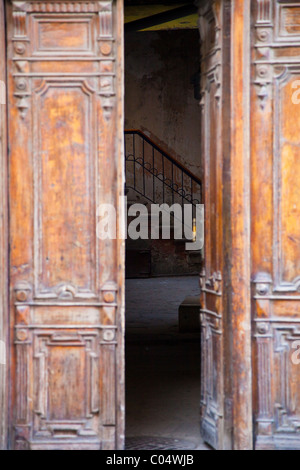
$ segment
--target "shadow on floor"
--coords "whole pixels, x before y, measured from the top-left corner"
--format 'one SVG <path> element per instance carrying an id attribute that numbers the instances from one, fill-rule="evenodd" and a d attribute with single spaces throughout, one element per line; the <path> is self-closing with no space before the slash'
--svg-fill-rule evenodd
<path id="1" fill-rule="evenodd" d="M 126 449 L 208 449 L 201 440 L 199 424 L 200 378 L 200 342 L 199 333 L 183 334 L 178 332 L 178 307 L 187 295 L 195 295 L 199 294 L 198 279 L 193 277 L 179 277 L 130 280 L 126 281 L 126 426 Z"/>

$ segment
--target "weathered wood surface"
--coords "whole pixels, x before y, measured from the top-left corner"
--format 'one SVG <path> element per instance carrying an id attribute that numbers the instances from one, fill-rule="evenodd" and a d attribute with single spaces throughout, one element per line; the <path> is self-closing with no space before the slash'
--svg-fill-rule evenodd
<path id="1" fill-rule="evenodd" d="M 9 407 L 10 446 L 18 449 L 39 448 L 122 448 L 124 427 L 124 372 L 123 349 L 124 295 L 124 247 L 121 241 L 99 241 L 95 235 L 97 205 L 101 202 L 118 204 L 118 197 L 123 191 L 122 133 L 123 129 L 123 58 L 122 43 L 123 17 L 121 1 L 6 2 L 8 58 L 10 246 L 10 372 L 10 407 L 6 401 L 5 369 L 1 365 L 0 408 L 1 447 L 7 447 L 5 413 Z M 300 275 L 299 150 L 300 12 L 299 1 L 243 0 L 199 2 L 203 66 L 202 100 L 203 126 L 203 146 L 206 222 L 205 270 L 202 274 L 202 372 L 201 411 L 202 429 L 205 439 L 217 448 L 252 448 L 251 372 L 253 385 L 254 444 L 256 448 L 299 448 L 300 408 L 299 365 L 295 361 L 295 345 L 300 339 Z M 7 194 L 5 108 L 1 105 L 1 216 L 0 220 L 1 294 L 1 328 L 3 334 L 8 316 L 6 311 L 6 198 Z M 252 315 L 252 369 L 250 362 L 250 311 Z M 2 47 L 0 75 L 5 74 L 5 52 Z M 251 58 L 248 42 L 251 36 Z M 251 78 L 248 67 L 252 60 Z"/>
<path id="2" fill-rule="evenodd" d="M 300 366 L 297 361 L 295 346 L 300 339 L 300 193 L 299 187 L 300 169 L 299 140 L 300 118 L 299 90 L 300 70 L 300 6 L 298 1 L 279 1 L 261 0 L 252 2 L 253 29 L 252 34 L 251 149 L 251 223 L 253 344 L 255 435 L 255 445 L 257 449 L 269 448 L 300 449 Z"/>
<path id="3" fill-rule="evenodd" d="M 114 449 L 123 447 L 124 421 L 123 306 L 124 248 L 119 240 L 99 240 L 96 235 L 97 209 L 100 203 L 112 203 L 118 210 L 118 197 L 123 192 L 123 105 L 123 63 L 122 54 L 123 18 L 121 1 L 79 1 L 13 2 L 7 5 L 7 13 L 10 176 L 9 190 L 10 204 L 10 288 L 11 334 L 11 446 L 16 449 Z"/>
<path id="4" fill-rule="evenodd" d="M 253 445 L 252 428 L 252 417 L 251 324 L 250 279 L 250 140 L 249 136 L 250 120 L 250 25 L 250 0 L 236 0 L 232 3 L 231 34 L 231 135 L 230 163 L 231 196 L 231 244 L 230 277 L 231 298 L 230 309 L 232 333 L 232 375 L 233 449 L 238 450 L 244 450 L 251 449 Z"/>
<path id="5" fill-rule="evenodd" d="M 5 449 L 7 445 L 7 364 L 5 364 L 4 347 L 7 351 L 8 339 L 7 335 L 8 331 L 7 291 L 8 275 L 7 265 L 8 261 L 7 226 L 8 226 L 7 215 L 7 155 L 6 100 L 6 62 L 5 39 L 5 27 L 4 4 L 2 0 L 0 3 L 0 169 L 0 263 L 1 268 L 0 273 L 0 340 L 3 342 L 0 347 L 2 348 L 2 358 L 0 354 L 0 449 Z"/>

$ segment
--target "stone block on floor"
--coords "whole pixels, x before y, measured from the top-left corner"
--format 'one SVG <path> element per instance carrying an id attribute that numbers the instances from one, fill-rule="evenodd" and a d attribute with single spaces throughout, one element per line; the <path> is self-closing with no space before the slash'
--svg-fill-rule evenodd
<path id="1" fill-rule="evenodd" d="M 188 333 L 193 332 L 200 331 L 200 305 L 201 307 L 200 299 L 200 295 L 198 296 L 187 296 L 181 304 L 180 304 L 178 312 L 179 324 L 179 331 L 182 333 Z"/>

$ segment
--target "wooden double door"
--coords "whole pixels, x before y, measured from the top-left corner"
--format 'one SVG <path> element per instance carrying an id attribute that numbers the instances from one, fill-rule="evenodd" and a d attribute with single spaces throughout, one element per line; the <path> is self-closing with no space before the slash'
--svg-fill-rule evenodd
<path id="1" fill-rule="evenodd" d="M 23 0 L 0 2 L 0 285 L 0 346 L 5 345 L 6 357 L 0 356 L 0 448 L 29 449 L 122 449 L 124 444 L 124 243 L 121 236 L 125 219 L 123 203 L 118 201 L 124 189 L 123 151 L 123 0 Z M 202 437 L 215 448 L 300 448 L 300 368 L 297 352 L 300 340 L 300 259 L 299 158 L 300 8 L 298 0 L 198 0 L 201 43 L 201 78 L 202 146 L 198 153 L 202 155 L 205 211 L 205 261 L 201 276 L 202 368 L 200 404 Z M 99 204 L 112 204 L 116 210 L 116 240 L 97 238 Z"/>

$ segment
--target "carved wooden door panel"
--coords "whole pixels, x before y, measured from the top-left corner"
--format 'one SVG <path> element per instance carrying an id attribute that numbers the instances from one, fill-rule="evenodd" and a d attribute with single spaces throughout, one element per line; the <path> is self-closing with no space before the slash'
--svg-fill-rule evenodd
<path id="1" fill-rule="evenodd" d="M 117 240 L 99 240 L 96 235 L 98 205 L 104 203 L 113 204 L 122 223 L 122 207 L 118 208 L 118 198 L 123 189 L 122 122 L 122 41 L 123 20 L 121 0 L 29 1 L 7 2 L 9 128 L 10 274 L 11 362 L 10 418 L 12 447 L 16 449 L 114 449 L 123 447 L 123 415 L 124 409 L 123 384 L 123 243 Z"/>
<path id="2" fill-rule="evenodd" d="M 6 65 L 5 30 L 5 22 L 4 3 L 2 0 L 0 3 L 0 165 L 1 169 L 0 178 L 0 261 L 1 268 L 0 277 L 0 449 L 7 448 L 7 361 L 6 352 L 8 323 L 7 306 L 7 256 L 8 252 L 7 247 L 7 143 L 6 138 L 7 134 L 6 123 L 7 118 L 6 107 L 7 100 L 6 97 Z"/>
<path id="3" fill-rule="evenodd" d="M 254 390 L 256 448 L 285 448 L 300 449 L 300 287 L 300 192 L 299 188 L 300 170 L 299 134 L 300 128 L 300 8 L 299 1 L 284 1 L 258 0 L 253 2 L 252 56 L 253 74 L 251 120 L 252 149 L 251 153 L 252 195 L 252 254 L 253 304 Z"/>

